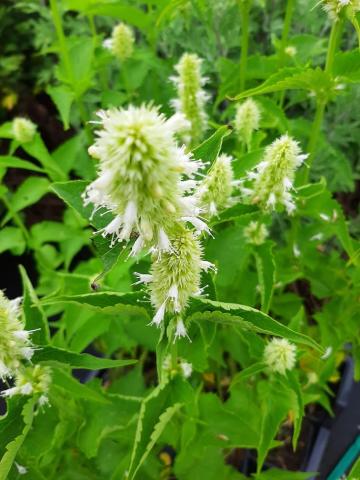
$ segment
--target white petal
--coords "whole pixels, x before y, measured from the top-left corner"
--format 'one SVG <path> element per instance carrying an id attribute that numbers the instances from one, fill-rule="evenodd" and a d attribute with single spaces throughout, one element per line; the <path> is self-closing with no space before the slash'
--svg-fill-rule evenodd
<path id="1" fill-rule="evenodd" d="M 163 229 L 161 229 L 159 230 L 158 239 L 158 247 L 159 251 L 171 251 L 171 244 L 169 239 L 167 235 Z"/>
<path id="2" fill-rule="evenodd" d="M 151 323 L 157 326 L 159 326 L 163 320 L 164 318 L 166 306 L 166 301 L 163 302 L 163 303 L 157 311 Z"/>

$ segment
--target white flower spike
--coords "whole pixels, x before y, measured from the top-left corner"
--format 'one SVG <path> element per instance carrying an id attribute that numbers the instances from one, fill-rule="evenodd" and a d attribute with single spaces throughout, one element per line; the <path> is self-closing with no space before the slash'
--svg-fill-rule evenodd
<path id="1" fill-rule="evenodd" d="M 274 210 L 279 206 L 284 206 L 288 214 L 292 214 L 295 209 L 295 205 L 292 196 L 293 184 L 296 170 L 304 161 L 308 156 L 301 153 L 298 142 L 286 134 L 276 140 L 266 148 L 264 158 L 248 175 L 248 180 L 252 182 L 251 187 L 242 190 L 244 195 L 249 197 L 252 203 L 257 203 L 265 210 L 269 211 Z"/>
<path id="2" fill-rule="evenodd" d="M 175 137 L 174 123 L 165 118 L 154 106 L 144 106 L 138 107 L 130 106 L 125 109 L 116 109 L 98 112 L 101 122 L 101 129 L 97 131 L 97 139 L 89 150 L 90 154 L 99 160 L 98 178 L 89 185 L 83 195 L 85 204 L 94 204 L 94 212 L 102 209 L 112 212 L 115 216 L 113 220 L 99 232 L 104 236 L 110 236 L 113 244 L 117 241 L 128 241 L 133 237 L 137 239 L 130 254 L 137 255 L 142 248 L 147 247 L 159 252 L 171 250 L 170 237 L 176 224 L 185 222 L 184 218 L 192 217 L 196 223 L 198 210 L 191 196 L 185 196 L 182 185 L 183 175 L 194 176 L 202 166 L 202 162 L 192 160 L 191 155 L 177 145 Z"/>
<path id="3" fill-rule="evenodd" d="M 20 299 L 8 300 L 2 291 L 0 291 L 0 378 L 3 379 L 14 376 L 20 367 L 22 361 L 29 361 L 33 354 L 33 349 L 29 338 L 31 333 L 25 330 L 25 326 L 20 317 Z"/>

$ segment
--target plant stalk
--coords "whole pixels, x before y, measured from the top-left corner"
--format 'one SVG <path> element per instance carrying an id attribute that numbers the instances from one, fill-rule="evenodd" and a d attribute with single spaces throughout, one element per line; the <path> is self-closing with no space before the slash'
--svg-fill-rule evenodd
<path id="1" fill-rule="evenodd" d="M 299 185 L 305 185 L 308 181 L 310 172 L 314 157 L 318 144 L 319 137 L 321 130 L 325 111 L 328 100 L 327 98 L 319 98 L 318 96 L 316 104 L 316 110 L 307 147 L 307 151 L 309 155 L 306 167 L 303 168 L 299 176 Z M 324 71 L 330 75 L 332 74 L 333 63 L 341 35 L 343 23 L 342 19 L 333 23 L 330 35 Z"/>
<path id="2" fill-rule="evenodd" d="M 251 4 L 251 0 L 240 0 L 240 10 L 242 19 L 241 22 L 241 45 L 240 68 L 240 93 L 245 89 L 246 82 L 247 64 L 248 57 L 249 35 L 249 25 Z"/>

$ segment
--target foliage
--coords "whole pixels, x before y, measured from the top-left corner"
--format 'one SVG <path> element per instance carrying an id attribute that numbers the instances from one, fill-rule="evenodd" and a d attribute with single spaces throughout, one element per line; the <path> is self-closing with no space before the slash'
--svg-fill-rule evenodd
<path id="1" fill-rule="evenodd" d="M 67 479 L 245 479 L 242 459 L 246 452 L 256 452 L 255 480 L 306 479 L 313 475 L 271 464 L 272 452 L 288 451 L 296 459 L 303 419 L 310 405 L 331 411 L 332 385 L 338 381 L 345 355 L 354 357 L 356 378 L 360 380 L 360 338 L 359 334 L 360 258 L 358 194 L 360 134 L 355 105 L 360 95 L 359 15 L 344 9 L 335 22 L 315 2 L 230 0 L 160 0 L 156 1 L 33 0 L 21 2 L 6 1 L 0 8 L 0 179 L 0 252 L 34 268 L 18 267 L 22 289 L 21 326 L 31 340 L 32 358 L 18 361 L 21 373 L 33 367 L 52 373 L 44 400 L 36 391 L 21 390 L 14 374 L 3 392 L 7 411 L 0 418 L 0 479 Z M 113 225 L 125 217 L 132 185 L 158 236 L 162 226 L 177 250 L 148 243 L 134 244 L 146 230 L 139 215 L 125 235 Z M 126 124 L 131 105 L 132 112 L 145 112 L 161 134 L 135 148 L 142 159 L 136 170 L 120 170 L 119 150 L 130 157 L 135 150 L 130 141 L 134 125 Z M 99 201 L 88 200 L 101 192 L 95 188 L 111 158 L 111 187 Z M 198 166 L 180 181 L 182 162 Z M 154 180 L 150 196 L 147 189 L 154 178 L 166 185 L 166 199 Z M 107 123 L 107 137 L 95 133 Z M 161 157 L 162 143 L 166 145 L 167 158 Z M 169 284 L 175 279 L 181 285 L 179 290 Z M 290 152 L 282 158 L 283 142 Z M 175 109 L 179 128 L 172 123 Z M 194 247 L 186 251 L 184 238 Z M 121 119 L 115 128 L 110 118 Z M 200 197 L 203 209 L 194 206 Z"/>

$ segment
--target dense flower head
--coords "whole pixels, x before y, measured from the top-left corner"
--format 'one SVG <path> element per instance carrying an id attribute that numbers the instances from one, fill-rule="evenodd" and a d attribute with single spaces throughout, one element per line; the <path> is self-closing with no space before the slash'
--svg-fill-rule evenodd
<path id="1" fill-rule="evenodd" d="M 206 215 L 216 215 L 217 213 L 230 205 L 230 200 L 233 188 L 234 178 L 232 166 L 232 157 L 225 154 L 220 154 L 210 169 L 203 181 L 201 182 L 196 191 L 196 196 L 198 199 L 198 204 L 202 212 Z"/>
<path id="2" fill-rule="evenodd" d="M 296 346 L 287 340 L 283 338 L 274 338 L 266 345 L 264 352 L 264 360 L 267 365 L 272 372 L 277 372 L 283 375 L 286 373 L 286 370 L 291 370 L 294 368 L 296 361 Z"/>
<path id="3" fill-rule="evenodd" d="M 256 102 L 253 99 L 249 98 L 247 100 L 237 106 L 236 111 L 235 119 L 234 123 L 235 129 L 240 141 L 246 144 L 247 148 L 249 148 L 251 143 L 252 136 L 255 131 L 258 130 L 261 117 L 261 113 L 259 108 Z"/>
<path id="4" fill-rule="evenodd" d="M 264 210 L 275 210 L 276 207 L 283 205 L 290 215 L 295 209 L 291 191 L 293 187 L 293 183 L 296 169 L 300 166 L 307 157 L 307 155 L 302 154 L 298 143 L 287 134 L 283 135 L 266 148 L 264 158 L 252 171 L 248 173 L 248 180 L 252 180 L 252 184 L 250 188 L 243 188 L 243 193 L 250 198 L 253 203 L 258 203 Z"/>
<path id="5" fill-rule="evenodd" d="M 202 59 L 195 54 L 184 53 L 179 62 L 175 67 L 178 76 L 170 78 L 176 86 L 178 98 L 172 100 L 172 104 L 176 111 L 182 113 L 189 122 L 188 128 L 183 130 L 183 137 L 186 142 L 193 145 L 199 142 L 202 138 L 204 133 L 207 128 L 207 123 L 208 119 L 205 110 L 205 105 L 209 97 L 203 88 L 207 80 L 201 74 L 201 69 Z"/>
<path id="6" fill-rule="evenodd" d="M 214 267 L 211 263 L 202 260 L 202 248 L 198 236 L 193 232 L 180 225 L 170 238 L 172 249 L 171 251 L 162 253 L 158 258 L 154 258 L 149 275 L 138 274 L 140 282 L 147 283 L 149 287 L 151 302 L 156 310 L 152 323 L 157 326 L 161 325 L 167 312 L 177 317 L 176 330 L 175 337 L 179 337 L 186 336 L 186 328 L 181 318 L 181 314 L 186 307 L 191 296 L 196 296 L 201 294 L 200 282 L 201 278 L 201 270 L 207 270 Z"/>
<path id="7" fill-rule="evenodd" d="M 19 369 L 23 360 L 30 360 L 33 354 L 33 350 L 29 339 L 31 332 L 26 330 L 23 322 L 20 318 L 20 298 L 12 300 L 8 300 L 2 291 L 0 291 L 0 379 L 13 376 Z"/>
<path id="8" fill-rule="evenodd" d="M 135 40 L 133 30 L 127 25 L 123 23 L 120 23 L 113 28 L 112 34 L 110 39 L 105 39 L 104 46 L 112 52 L 115 57 L 122 61 L 126 59 L 131 57 L 133 53 L 134 44 Z"/>
<path id="9" fill-rule="evenodd" d="M 260 245 L 264 243 L 269 233 L 266 225 L 258 221 L 251 221 L 244 229 L 244 236 L 248 243 L 255 245 Z"/>
<path id="10" fill-rule="evenodd" d="M 39 402 L 42 404 L 47 403 L 47 396 L 51 382 L 51 371 L 50 367 L 37 365 L 19 369 L 16 374 L 15 379 L 15 386 L 3 391 L 2 395 L 9 397 L 16 395 L 40 395 Z"/>
<path id="11" fill-rule="evenodd" d="M 138 236 L 131 252 L 136 255 L 145 245 L 159 251 L 168 251 L 172 248 L 168 237 L 179 222 L 192 222 L 198 229 L 206 228 L 204 223 L 196 218 L 199 211 L 195 204 L 194 196 L 184 194 L 196 186 L 196 182 L 193 177 L 203 165 L 200 161 L 193 160 L 190 153 L 186 153 L 184 147 L 179 147 L 175 138 L 175 132 L 187 122 L 179 113 L 167 120 L 154 106 L 144 106 L 138 107 L 131 106 L 125 108 L 99 112 L 101 128 L 97 133 L 97 139 L 88 152 L 99 161 L 97 179 L 88 186 L 84 195 L 85 204 L 94 203 L 94 212 L 102 208 L 112 212 L 116 216 L 102 231 L 103 236 L 112 235 L 112 241 L 128 241 L 131 235 Z M 181 177 L 186 174 L 187 180 Z"/>
<path id="12" fill-rule="evenodd" d="M 350 17 L 355 16 L 356 12 L 360 11 L 360 0 L 322 0 L 324 10 L 328 13 L 330 19 L 336 21 L 341 13 L 345 10 L 350 16 Z"/>
<path id="13" fill-rule="evenodd" d="M 27 143 L 32 141 L 35 135 L 37 127 L 32 121 L 26 118 L 20 117 L 16 117 L 13 121 L 12 126 L 12 130 L 15 140 L 21 143 Z"/>

